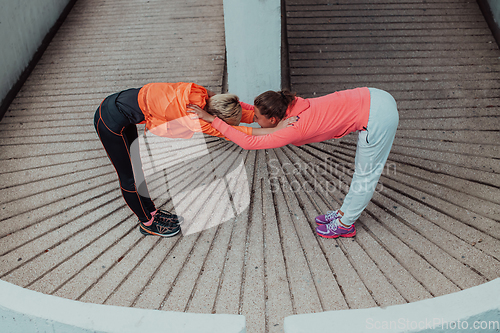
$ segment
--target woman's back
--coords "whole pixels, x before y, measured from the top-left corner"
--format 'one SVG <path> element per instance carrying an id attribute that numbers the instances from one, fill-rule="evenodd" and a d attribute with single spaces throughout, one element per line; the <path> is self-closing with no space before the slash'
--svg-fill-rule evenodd
<path id="1" fill-rule="evenodd" d="M 368 122 L 370 98 L 369 92 L 367 88 L 358 88 L 356 89 L 340 91 L 316 98 L 307 99 L 309 106 L 306 110 L 301 111 L 300 108 L 302 104 L 300 98 L 290 112 L 290 116 L 299 115 L 301 122 L 296 123 L 297 128 L 301 129 L 302 135 L 302 143 L 318 142 L 330 139 L 339 138 L 347 134 L 357 130 L 361 130 Z"/>

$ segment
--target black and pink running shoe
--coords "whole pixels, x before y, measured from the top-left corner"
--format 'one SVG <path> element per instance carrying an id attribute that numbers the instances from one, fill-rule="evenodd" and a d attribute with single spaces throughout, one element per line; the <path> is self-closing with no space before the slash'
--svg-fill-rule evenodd
<path id="1" fill-rule="evenodd" d="M 144 235 L 152 235 L 164 237 L 170 237 L 174 236 L 180 232 L 180 227 L 178 223 L 174 223 L 163 220 L 159 214 L 155 214 L 152 224 L 150 226 L 146 226 L 145 224 L 140 221 L 139 228 L 140 232 Z"/>

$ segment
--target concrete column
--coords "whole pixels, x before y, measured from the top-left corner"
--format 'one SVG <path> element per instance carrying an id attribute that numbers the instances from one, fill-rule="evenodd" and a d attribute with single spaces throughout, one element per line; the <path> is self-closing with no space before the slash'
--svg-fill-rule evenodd
<path id="1" fill-rule="evenodd" d="M 281 0 L 223 0 L 224 10 L 225 33 L 227 56 L 228 88 L 229 92 L 237 94 L 242 101 L 253 104 L 254 97 L 267 90 L 281 90 Z"/>
<path id="2" fill-rule="evenodd" d="M 498 27 L 500 24 L 500 1 L 496 0 L 488 0 L 487 2 L 489 3 L 493 16 L 495 22 Z"/>

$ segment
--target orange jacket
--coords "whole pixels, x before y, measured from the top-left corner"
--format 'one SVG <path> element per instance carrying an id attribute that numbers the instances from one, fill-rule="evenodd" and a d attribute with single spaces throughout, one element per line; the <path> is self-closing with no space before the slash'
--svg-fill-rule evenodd
<path id="1" fill-rule="evenodd" d="M 138 98 L 139 106 L 144 115 L 145 119 L 146 128 L 156 135 L 173 138 L 191 138 L 194 132 L 202 132 L 209 135 L 226 138 L 208 123 L 200 119 L 191 119 L 192 114 L 187 113 L 187 105 L 192 104 L 197 105 L 202 108 L 207 104 L 208 94 L 205 88 L 194 83 L 189 83 L 179 82 L 177 83 L 150 83 L 142 87 L 139 92 Z M 241 122 L 248 123 L 252 123 L 254 114 L 253 109 L 250 105 L 243 104 L 243 112 Z M 232 126 L 236 129 L 248 135 L 252 135 L 252 127 Z"/>

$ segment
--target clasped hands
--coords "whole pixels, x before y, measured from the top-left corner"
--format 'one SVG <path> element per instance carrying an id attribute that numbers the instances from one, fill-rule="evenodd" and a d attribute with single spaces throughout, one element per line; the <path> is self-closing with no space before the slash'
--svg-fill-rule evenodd
<path id="1" fill-rule="evenodd" d="M 187 104 L 187 112 L 189 113 L 193 113 L 193 114 L 190 119 L 201 119 L 209 123 L 212 123 L 215 119 L 216 117 L 210 114 L 203 109 L 196 105 L 191 104 Z M 293 122 L 294 123 L 299 120 L 299 116 L 293 116 L 281 120 L 276 126 L 276 130 L 283 129 L 289 126 L 293 126 Z"/>

